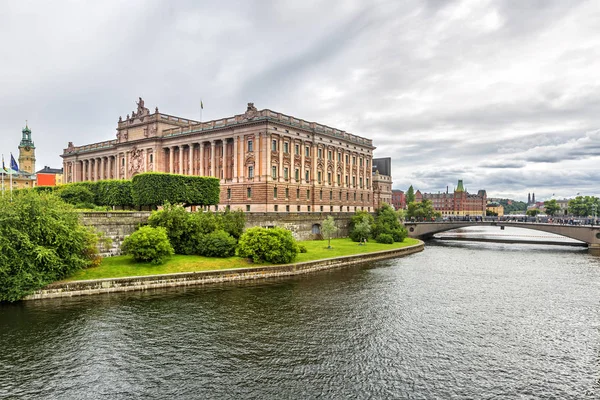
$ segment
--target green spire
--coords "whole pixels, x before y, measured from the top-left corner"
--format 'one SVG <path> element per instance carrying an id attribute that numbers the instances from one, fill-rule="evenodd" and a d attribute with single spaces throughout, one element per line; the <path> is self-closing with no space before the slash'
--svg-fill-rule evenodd
<path id="1" fill-rule="evenodd" d="M 463 192 L 465 191 L 463 185 L 463 180 L 458 180 L 458 186 L 455 191 L 458 192 Z"/>
<path id="2" fill-rule="evenodd" d="M 29 127 L 28 128 L 28 123 L 26 120 L 26 126 L 22 131 L 22 138 L 19 147 L 34 147 L 34 144 L 31 137 L 31 131 Z"/>

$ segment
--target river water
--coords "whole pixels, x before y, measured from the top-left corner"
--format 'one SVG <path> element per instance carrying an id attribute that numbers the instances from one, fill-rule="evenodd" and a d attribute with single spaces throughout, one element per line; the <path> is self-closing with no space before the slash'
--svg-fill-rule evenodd
<path id="1" fill-rule="evenodd" d="M 428 241 L 425 251 L 407 257 L 289 279 L 205 287 L 192 287 L 30 302 L 0 306 L 0 399 L 192 399 L 201 398 L 314 399 L 600 399 L 600 258 L 589 255 L 585 249 L 555 246 Z"/>

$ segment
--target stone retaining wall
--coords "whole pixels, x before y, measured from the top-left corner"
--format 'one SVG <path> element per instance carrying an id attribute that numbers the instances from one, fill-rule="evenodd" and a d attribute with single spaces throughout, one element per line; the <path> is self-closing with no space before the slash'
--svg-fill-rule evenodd
<path id="1" fill-rule="evenodd" d="M 183 273 L 135 277 L 115 278 L 57 283 L 51 284 L 29 296 L 24 300 L 44 299 L 129 291 L 217 283 L 291 276 L 363 263 L 404 256 L 422 251 L 424 247 L 423 242 L 415 245 L 398 249 L 307 262 L 274 266 Z"/>

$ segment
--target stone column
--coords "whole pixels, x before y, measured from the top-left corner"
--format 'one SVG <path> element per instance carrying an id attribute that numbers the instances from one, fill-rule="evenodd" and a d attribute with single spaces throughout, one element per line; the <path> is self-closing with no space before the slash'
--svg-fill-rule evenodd
<path id="1" fill-rule="evenodd" d="M 178 174 L 183 174 L 183 146 L 179 145 L 181 146 L 178 146 L 179 156 Z"/>
<path id="2" fill-rule="evenodd" d="M 174 146 L 170 146 L 169 149 L 169 168 L 168 172 L 172 174 L 174 171 Z"/>
<path id="3" fill-rule="evenodd" d="M 313 185 L 316 185 L 317 181 L 317 170 L 318 150 L 318 145 L 315 143 L 313 143 L 313 156 L 312 171 L 312 175 L 311 180 L 313 183 Z"/>
<path id="4" fill-rule="evenodd" d="M 126 179 L 128 179 L 128 169 L 129 159 L 128 161 L 129 152 L 125 152 L 124 155 L 124 159 L 125 161 L 123 178 Z"/>
<path id="5" fill-rule="evenodd" d="M 216 157 L 216 140 L 212 140 L 211 143 L 211 151 L 210 158 L 211 156 L 210 176 L 218 178 L 217 174 Z"/>
<path id="6" fill-rule="evenodd" d="M 272 137 L 268 132 L 265 139 L 266 141 L 266 170 L 267 168 L 266 175 L 266 180 L 267 182 L 272 180 L 272 169 L 271 160 L 272 148 L 271 150 L 272 142 Z"/>
<path id="7" fill-rule="evenodd" d="M 204 142 L 201 141 L 199 144 L 199 175 L 201 176 L 205 176 L 204 165 Z"/>
<path id="8" fill-rule="evenodd" d="M 194 167 L 193 162 L 194 158 L 193 155 L 194 149 L 194 145 L 195 144 L 191 143 L 189 145 L 188 157 L 189 167 L 189 175 L 195 175 L 194 172 Z"/>
<path id="9" fill-rule="evenodd" d="M 283 171 L 283 167 L 284 169 L 283 163 L 283 159 L 284 139 L 281 135 L 278 140 L 279 161 L 278 164 L 278 174 L 277 172 L 278 179 L 276 179 L 280 182 L 284 182 Z M 289 147 L 288 145 L 288 149 L 289 151 Z"/>
<path id="10" fill-rule="evenodd" d="M 233 169 L 232 180 L 237 183 L 239 174 L 238 168 L 239 164 L 238 162 L 239 154 L 239 148 L 238 143 L 239 145 L 240 137 L 238 136 L 234 136 L 233 139 Z"/>

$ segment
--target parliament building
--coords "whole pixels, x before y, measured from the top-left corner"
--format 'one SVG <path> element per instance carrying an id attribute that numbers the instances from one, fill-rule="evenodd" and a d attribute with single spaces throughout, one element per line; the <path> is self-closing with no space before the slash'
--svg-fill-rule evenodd
<path id="1" fill-rule="evenodd" d="M 220 180 L 221 188 L 219 209 L 230 208 L 253 212 L 354 212 L 358 210 L 372 211 L 380 205 L 381 199 L 391 199 L 391 176 L 381 184 L 382 178 L 378 173 L 374 182 L 372 168 L 374 147 L 371 140 L 314 122 L 310 122 L 267 109 L 259 110 L 250 102 L 244 113 L 223 119 L 201 122 L 160 113 L 157 107 L 152 114 L 140 98 L 135 111 L 118 121 L 116 139 L 77 147 L 71 141 L 62 154 L 65 183 L 111 179 L 129 179 L 137 174 L 149 171 L 215 177 Z M 374 195 L 374 184 L 378 187 Z"/>

